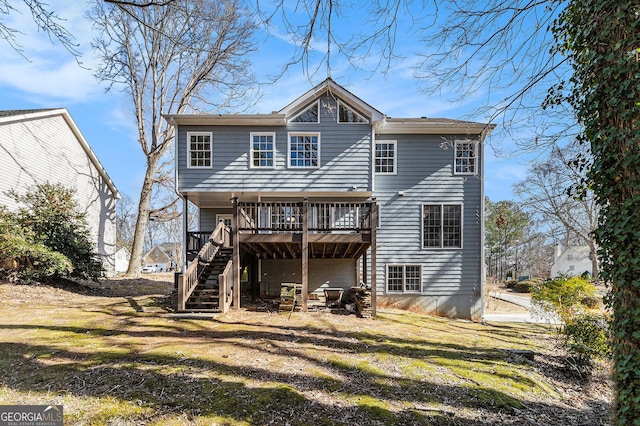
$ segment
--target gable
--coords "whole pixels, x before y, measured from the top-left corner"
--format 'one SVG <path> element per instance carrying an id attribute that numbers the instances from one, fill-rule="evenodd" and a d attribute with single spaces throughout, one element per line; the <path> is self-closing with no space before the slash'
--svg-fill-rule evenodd
<path id="1" fill-rule="evenodd" d="M 344 122 L 357 122 L 362 123 L 367 122 L 382 121 L 385 115 L 343 87 L 338 84 L 330 78 L 324 81 L 292 102 L 278 112 L 292 118 L 286 120 L 291 122 L 310 107 L 324 95 L 334 99 L 336 103 L 335 107 L 339 119 L 340 111 L 339 103 L 343 103 L 342 116 L 347 120 L 358 117 L 369 121 L 341 121 Z"/>

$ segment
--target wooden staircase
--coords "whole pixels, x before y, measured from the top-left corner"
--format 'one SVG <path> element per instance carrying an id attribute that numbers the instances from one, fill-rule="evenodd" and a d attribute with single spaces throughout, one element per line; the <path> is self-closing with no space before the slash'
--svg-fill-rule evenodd
<path id="1" fill-rule="evenodd" d="M 224 270 L 232 255 L 233 249 L 228 247 L 220 247 L 216 255 L 210 262 L 205 265 L 203 270 L 198 279 L 198 283 L 191 294 L 185 302 L 185 312 L 222 312 L 219 302 L 219 276 Z"/>

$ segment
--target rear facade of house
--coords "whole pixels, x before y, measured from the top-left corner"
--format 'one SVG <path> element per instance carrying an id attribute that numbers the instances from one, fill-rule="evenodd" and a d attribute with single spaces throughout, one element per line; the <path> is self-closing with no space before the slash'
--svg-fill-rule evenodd
<path id="1" fill-rule="evenodd" d="M 199 249 L 197 263 L 207 263 L 223 251 L 216 248 L 228 245 L 225 261 L 232 273 L 220 299 L 239 307 L 241 291 L 266 296 L 278 294 L 283 283 L 300 283 L 304 307 L 324 289 L 371 287 L 374 307 L 386 306 L 420 310 L 443 316 L 481 320 L 482 312 L 483 274 L 483 143 L 492 125 L 448 119 L 416 118 L 389 118 L 329 78 L 276 113 L 249 115 L 180 114 L 165 117 L 176 129 L 176 186 L 186 208 L 190 203 L 198 207 L 198 229 L 185 229 L 185 259 L 193 259 Z M 196 285 L 195 281 L 184 294 L 182 310 L 204 308 L 187 302 Z M 214 248 L 204 260 L 202 246 L 216 229 Z M 223 280 L 222 265 L 216 273 Z"/>

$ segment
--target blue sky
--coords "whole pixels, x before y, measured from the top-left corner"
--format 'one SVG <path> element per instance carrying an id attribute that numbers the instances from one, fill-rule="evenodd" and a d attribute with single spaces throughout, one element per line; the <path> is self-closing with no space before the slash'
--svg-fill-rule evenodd
<path id="1" fill-rule="evenodd" d="M 91 23 L 84 18 L 87 4 L 76 0 L 56 0 L 54 9 L 65 21 L 66 28 L 77 36 L 83 67 L 58 43 L 52 43 L 46 34 L 36 28 L 29 13 L 13 13 L 3 21 L 8 25 L 21 31 L 18 40 L 22 47 L 24 56 L 16 52 L 4 41 L 0 41 L 0 110 L 66 107 L 74 120 L 122 194 L 128 195 L 137 200 L 145 169 L 145 161 L 137 141 L 137 134 L 128 99 L 116 90 L 109 92 L 94 79 L 91 68 L 97 65 L 90 45 L 92 32 Z M 473 113 L 488 98 L 481 96 L 461 102 L 450 102 L 447 92 L 439 96 L 427 95 L 421 90 L 424 83 L 415 79 L 412 70 L 412 42 L 410 38 L 400 38 L 396 50 L 407 57 L 394 63 L 388 73 L 355 70 L 339 57 L 332 58 L 331 75 L 336 81 L 382 112 L 392 117 L 442 117 L 486 122 L 486 118 Z M 265 113 L 280 109 L 327 77 L 326 66 L 322 64 L 317 74 L 310 81 L 300 65 L 295 65 L 275 84 L 262 86 L 262 98 L 250 112 Z M 511 185 L 525 177 L 527 157 L 500 158 L 490 146 L 485 151 L 485 192 L 493 201 L 512 199 Z M 256 69 L 276 73 L 291 57 L 293 48 L 287 35 L 275 28 L 273 34 L 260 33 L 257 39 L 259 51 L 253 59 Z M 500 150 L 508 151 L 510 142 L 497 135 L 489 141 Z M 318 42 L 316 52 L 323 56 L 323 44 Z M 260 77 L 266 82 L 266 74 Z M 350 31 L 337 27 L 339 31 Z"/>

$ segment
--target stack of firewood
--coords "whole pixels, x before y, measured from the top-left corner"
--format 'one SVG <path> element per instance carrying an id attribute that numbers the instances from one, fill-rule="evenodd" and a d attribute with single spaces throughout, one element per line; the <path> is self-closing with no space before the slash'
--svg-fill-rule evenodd
<path id="1" fill-rule="evenodd" d="M 371 318 L 373 313 L 373 309 L 371 301 L 371 291 L 361 287 L 351 287 L 351 296 L 356 306 L 357 312 L 361 317 L 366 318 Z"/>

